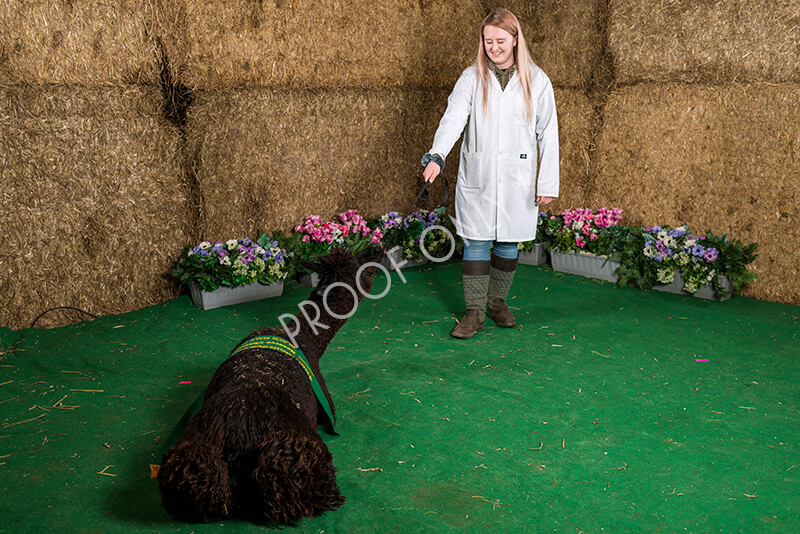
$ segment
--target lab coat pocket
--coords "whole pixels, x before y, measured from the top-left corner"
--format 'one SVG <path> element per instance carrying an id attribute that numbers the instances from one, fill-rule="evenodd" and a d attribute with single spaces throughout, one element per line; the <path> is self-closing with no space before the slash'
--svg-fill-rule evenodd
<path id="1" fill-rule="evenodd" d="M 525 154 L 523 159 L 521 154 L 517 167 L 516 182 L 519 187 L 528 188 L 534 188 L 536 183 L 536 179 L 534 167 L 534 163 L 536 158 L 529 154 Z"/>
<path id="2" fill-rule="evenodd" d="M 481 188 L 483 184 L 482 170 L 483 154 L 479 152 L 470 153 L 466 151 L 463 155 L 461 176 L 462 180 L 462 187 L 470 189 L 474 189 Z"/>

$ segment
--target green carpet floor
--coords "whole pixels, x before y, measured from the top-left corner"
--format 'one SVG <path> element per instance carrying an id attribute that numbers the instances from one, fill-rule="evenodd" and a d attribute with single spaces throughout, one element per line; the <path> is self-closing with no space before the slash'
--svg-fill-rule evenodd
<path id="1" fill-rule="evenodd" d="M 470 341 L 453 340 L 448 334 L 463 309 L 458 262 L 405 271 L 406 285 L 396 275 L 387 297 L 364 302 L 330 345 L 321 364 L 337 408 L 339 438 L 329 442 L 346 502 L 341 509 L 282 530 L 306 533 L 455 533 L 800 532 L 800 342 L 800 308 L 738 297 L 722 303 L 633 289 L 531 266 L 520 266 L 510 302 L 521 326 L 502 330 L 491 324 Z M 194 525 L 177 522 L 164 512 L 148 468 L 163 439 L 237 341 L 257 327 L 277 324 L 279 314 L 294 313 L 310 289 L 292 283 L 279 298 L 207 311 L 195 309 L 187 296 L 141 310 L 54 329 L 0 330 L 0 488 L 0 532 L 161 533 L 262 533 L 269 527 L 241 521 Z"/>

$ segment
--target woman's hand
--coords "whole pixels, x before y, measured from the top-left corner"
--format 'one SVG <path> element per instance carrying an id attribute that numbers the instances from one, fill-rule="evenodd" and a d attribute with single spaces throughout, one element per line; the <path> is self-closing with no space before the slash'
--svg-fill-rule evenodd
<path id="1" fill-rule="evenodd" d="M 555 197 L 539 196 L 537 198 L 537 204 L 540 205 L 546 205 L 553 201 Z"/>
<path id="2" fill-rule="evenodd" d="M 423 173 L 423 176 L 426 182 L 432 183 L 441 172 L 441 168 L 435 161 L 430 161 L 426 166 Z"/>

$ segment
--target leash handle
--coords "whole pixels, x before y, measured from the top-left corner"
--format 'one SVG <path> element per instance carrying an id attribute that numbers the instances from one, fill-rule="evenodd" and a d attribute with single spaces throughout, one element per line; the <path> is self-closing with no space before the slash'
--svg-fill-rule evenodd
<path id="1" fill-rule="evenodd" d="M 429 195 L 427 187 L 431 183 L 426 181 L 418 194 L 408 209 L 407 215 L 413 211 L 414 207 L 422 196 L 426 206 L 430 209 L 431 208 Z M 445 189 L 443 201 L 438 207 L 431 210 L 432 211 L 446 206 L 449 198 L 449 184 L 446 178 L 443 174 L 441 176 L 444 181 L 444 185 Z"/>

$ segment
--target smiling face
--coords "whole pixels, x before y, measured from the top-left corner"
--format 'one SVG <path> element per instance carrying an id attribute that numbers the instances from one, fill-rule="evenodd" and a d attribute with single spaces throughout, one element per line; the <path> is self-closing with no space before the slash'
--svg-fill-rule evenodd
<path id="1" fill-rule="evenodd" d="M 505 69 L 513 65 L 515 60 L 514 51 L 517 42 L 516 38 L 506 31 L 496 26 L 488 25 L 483 28 L 483 37 L 484 49 L 488 58 L 501 69 Z"/>

